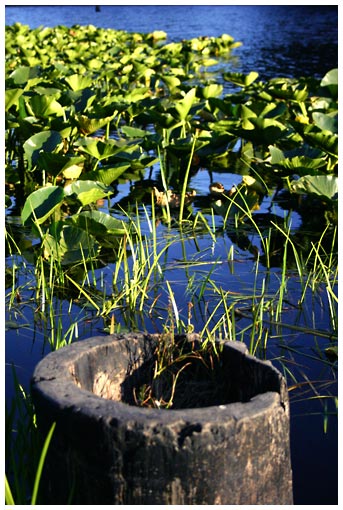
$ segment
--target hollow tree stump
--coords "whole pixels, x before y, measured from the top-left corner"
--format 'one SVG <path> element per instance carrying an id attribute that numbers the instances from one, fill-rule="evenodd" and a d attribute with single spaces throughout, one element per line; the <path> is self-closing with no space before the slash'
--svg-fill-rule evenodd
<path id="1" fill-rule="evenodd" d="M 189 504 L 224 505 L 273 504 L 293 504 L 289 436 L 289 415 L 288 394 L 284 378 L 273 366 L 250 355 L 243 343 L 227 341 L 218 345 L 219 356 L 215 369 L 210 373 L 185 369 L 179 394 L 187 395 L 191 407 L 185 407 L 185 400 L 176 403 L 172 409 L 143 408 L 135 405 L 136 391 L 151 375 L 158 335 L 127 334 L 96 337 L 70 345 L 46 356 L 36 367 L 32 380 L 32 395 L 37 415 L 38 425 L 45 435 L 55 420 L 56 426 L 46 461 L 42 484 L 44 504 L 67 504 L 70 497 L 73 504 L 146 504 L 172 505 Z M 200 346 L 198 335 L 192 333 L 186 340 Z"/>

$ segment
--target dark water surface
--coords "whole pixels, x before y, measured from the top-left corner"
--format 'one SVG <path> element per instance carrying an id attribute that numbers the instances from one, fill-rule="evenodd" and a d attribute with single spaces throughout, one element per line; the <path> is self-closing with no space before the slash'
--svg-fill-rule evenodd
<path id="1" fill-rule="evenodd" d="M 65 25 L 69 26 L 94 24 L 99 27 L 117 29 L 133 32 L 150 32 L 154 30 L 165 30 L 172 41 L 206 35 L 215 36 L 227 33 L 244 44 L 233 51 L 233 59 L 229 62 L 230 70 L 243 72 L 258 71 L 262 80 L 278 76 L 291 77 L 310 76 L 321 77 L 328 71 L 338 65 L 338 6 L 284 6 L 182 5 L 147 6 L 143 5 L 101 6 L 100 12 L 95 12 L 95 6 L 5 6 L 6 25 L 18 22 L 31 27 Z M 318 413 L 318 402 L 308 403 L 304 412 L 304 402 L 291 402 L 291 439 L 295 504 L 322 505 L 337 504 L 337 419 L 330 416 L 328 430 L 324 433 L 322 413 Z M 31 323 L 31 329 L 8 330 L 6 334 L 6 355 L 8 362 L 16 364 L 19 381 L 27 388 L 33 367 L 43 355 L 44 333 Z M 297 335 L 294 346 L 310 355 L 313 341 L 310 335 Z M 306 367 L 310 378 L 320 377 L 321 368 L 311 366 L 310 358 L 295 358 L 295 362 Z M 208 189 L 207 174 L 196 176 L 192 185 L 200 192 Z M 79 339 L 99 334 L 96 323 L 93 331 L 91 324 L 79 331 Z M 327 318 L 320 317 L 320 307 L 311 311 L 318 316 L 317 327 L 328 330 Z M 228 174 L 219 178 L 228 189 L 232 183 L 228 181 L 232 176 Z M 27 316 L 20 319 L 23 323 L 32 321 L 31 311 L 27 309 Z M 8 364 L 6 377 L 11 381 L 11 372 Z M 67 306 L 65 312 L 66 322 L 74 320 L 68 317 Z M 240 276 L 242 281 L 245 277 L 244 270 Z M 227 278 L 227 272 L 218 278 Z M 208 244 L 208 239 L 204 239 L 201 243 Z M 246 270 L 247 280 L 251 277 Z M 11 392 L 11 383 L 7 387 Z"/>
<path id="2" fill-rule="evenodd" d="M 6 6 L 6 24 L 21 23 L 31 27 L 64 25 L 68 26 L 92 24 L 101 27 L 137 32 L 150 32 L 154 30 L 165 30 L 170 40 L 187 39 L 204 35 L 217 37 L 225 32 L 244 44 L 235 50 L 237 71 L 248 72 L 254 70 L 259 72 L 261 79 L 268 79 L 280 75 L 288 77 L 311 76 L 322 77 L 330 68 L 337 67 L 338 43 L 338 6 L 324 6 L 250 5 L 245 6 L 223 5 L 123 5 L 101 6 L 100 12 L 96 12 L 94 6 L 46 6 Z"/>

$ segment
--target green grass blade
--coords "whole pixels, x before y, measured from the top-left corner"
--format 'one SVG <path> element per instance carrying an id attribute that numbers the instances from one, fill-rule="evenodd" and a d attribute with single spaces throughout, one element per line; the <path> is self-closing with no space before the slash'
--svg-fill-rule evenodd
<path id="1" fill-rule="evenodd" d="M 6 475 L 5 476 L 5 501 L 6 505 L 15 505 L 10 486 Z"/>
<path id="2" fill-rule="evenodd" d="M 44 443 L 43 448 L 41 453 L 37 470 L 35 478 L 34 486 L 31 501 L 31 505 L 35 505 L 37 500 L 38 491 L 45 460 L 50 442 L 54 431 L 55 430 L 56 422 L 54 422 L 51 427 L 47 436 Z"/>

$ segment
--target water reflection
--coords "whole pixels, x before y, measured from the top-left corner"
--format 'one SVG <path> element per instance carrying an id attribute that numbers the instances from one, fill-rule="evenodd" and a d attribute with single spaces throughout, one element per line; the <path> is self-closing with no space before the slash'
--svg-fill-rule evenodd
<path id="1" fill-rule="evenodd" d="M 222 5 L 207 6 L 203 5 L 138 5 L 132 6 L 104 5 L 97 14 L 94 10 L 94 6 L 63 6 L 6 6 L 6 24 L 20 22 L 31 27 L 63 25 L 71 26 L 75 24 L 85 25 L 91 24 L 104 28 L 111 28 L 133 32 L 150 32 L 154 30 L 165 30 L 170 40 L 174 41 L 196 37 L 203 35 L 216 36 L 227 33 L 244 44 L 233 52 L 239 59 L 236 63 L 236 70 L 248 73 L 253 70 L 258 71 L 263 80 L 279 75 L 290 77 L 297 77 L 309 75 L 320 77 L 338 64 L 338 6 L 320 6 L 250 5 L 246 6 Z"/>

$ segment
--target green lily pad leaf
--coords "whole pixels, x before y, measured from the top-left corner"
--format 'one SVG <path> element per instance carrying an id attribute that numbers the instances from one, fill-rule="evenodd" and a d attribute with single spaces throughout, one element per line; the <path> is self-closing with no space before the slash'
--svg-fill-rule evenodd
<path id="1" fill-rule="evenodd" d="M 338 133 L 338 119 L 337 115 L 332 116 L 319 112 L 314 112 L 313 115 L 313 119 L 315 123 L 320 129 L 330 131 L 333 133 Z"/>
<path id="2" fill-rule="evenodd" d="M 64 116 L 64 109 L 60 103 L 54 98 L 50 96 L 44 95 L 35 95 L 30 99 L 29 104 L 32 110 L 33 114 L 37 117 L 46 117 L 54 115 L 59 116 Z"/>
<path id="3" fill-rule="evenodd" d="M 262 117 L 267 118 L 276 118 L 281 116 L 285 113 L 287 109 L 287 105 L 283 102 L 279 102 L 278 105 L 272 102 L 267 104 L 266 104 L 263 109 L 260 113 L 259 115 Z"/>
<path id="4" fill-rule="evenodd" d="M 87 135 L 91 134 L 97 131 L 110 122 L 116 116 L 114 115 L 103 118 L 90 118 L 84 115 L 80 115 L 75 116 L 76 122 L 82 134 Z"/>
<path id="5" fill-rule="evenodd" d="M 143 138 L 146 136 L 151 136 L 151 133 L 148 131 L 143 130 L 138 128 L 136 128 L 129 126 L 123 126 L 121 129 L 121 130 L 124 134 L 130 138 Z"/>
<path id="6" fill-rule="evenodd" d="M 65 196 L 62 188 L 57 186 L 48 186 L 50 187 L 40 188 L 29 195 L 25 202 L 21 215 L 22 222 L 24 226 L 30 225 L 35 223 L 40 224 L 44 223 L 46 220 L 62 202 Z"/>
<path id="7" fill-rule="evenodd" d="M 98 200 L 108 196 L 113 193 L 113 188 L 102 183 L 89 180 L 79 180 L 68 185 L 64 187 L 64 192 L 66 196 L 74 196 L 80 201 L 83 206 L 96 202 Z"/>
<path id="8" fill-rule="evenodd" d="M 130 162 L 130 168 L 134 171 L 142 170 L 147 167 L 156 164 L 159 160 L 159 158 L 155 156 L 151 156 L 144 153 L 143 154 L 137 151 L 132 152 L 124 152 L 120 153 L 117 157 L 124 162 Z"/>
<path id="9" fill-rule="evenodd" d="M 90 211 L 84 211 L 77 215 L 74 215 L 69 218 L 75 225 L 84 230 L 95 236 L 100 238 L 104 235 L 111 234 L 111 235 L 122 236 L 127 232 L 123 226 L 123 221 L 117 219 L 101 211 L 95 210 Z"/>
<path id="10" fill-rule="evenodd" d="M 272 165 L 276 165 L 301 175 L 301 174 L 306 175 L 315 171 L 327 164 L 326 160 L 323 158 L 317 158 L 311 157 L 304 155 L 295 156 L 291 158 L 285 157 L 284 153 L 278 148 L 274 146 L 269 146 L 270 156 L 269 160 Z"/>
<path id="11" fill-rule="evenodd" d="M 181 85 L 181 81 L 177 76 L 169 75 L 163 75 L 161 78 L 163 81 L 171 91 Z"/>
<path id="12" fill-rule="evenodd" d="M 338 193 L 338 178 L 333 175 L 323 175 L 315 176 L 310 175 L 301 177 L 299 180 L 293 180 L 290 184 L 290 191 L 299 194 L 313 194 L 321 196 L 326 198 L 330 200 L 337 199 Z"/>
<path id="13" fill-rule="evenodd" d="M 218 84 L 211 84 L 206 86 L 201 89 L 203 97 L 206 99 L 208 99 L 212 97 L 215 97 L 220 96 L 223 90 L 223 86 Z"/>
<path id="14" fill-rule="evenodd" d="M 90 172 L 86 172 L 86 173 L 82 175 L 82 180 L 88 180 L 97 181 L 102 183 L 106 185 L 110 185 L 118 179 L 127 169 L 131 167 L 131 163 L 119 162 L 118 164 L 112 165 L 103 166 L 94 170 Z"/>
<path id="15" fill-rule="evenodd" d="M 302 135 L 307 142 L 315 147 L 317 147 L 331 155 L 337 157 L 338 153 L 338 136 L 330 131 L 324 131 L 318 132 L 312 131 L 312 126 L 309 126 L 307 130 L 306 128 L 302 134 Z"/>
<path id="16" fill-rule="evenodd" d="M 15 104 L 17 108 L 19 105 L 19 99 L 22 94 L 23 94 L 24 90 L 22 89 L 7 89 L 5 92 L 5 111 L 7 111 Z"/>
<path id="17" fill-rule="evenodd" d="M 196 99 L 196 88 L 192 88 L 185 94 L 184 98 L 175 103 L 175 108 L 178 113 L 179 119 L 184 121 L 187 117 L 191 108 L 193 105 Z"/>
<path id="18" fill-rule="evenodd" d="M 218 61 L 212 58 L 203 58 L 201 61 L 201 65 L 208 67 L 211 66 L 215 65 L 219 62 Z"/>
<path id="19" fill-rule="evenodd" d="M 63 176 L 65 179 L 69 179 L 73 180 L 78 178 L 81 174 L 83 169 L 83 164 L 69 164 L 62 172 Z"/>
<path id="20" fill-rule="evenodd" d="M 62 154 L 56 153 L 52 153 L 44 152 L 39 155 L 38 164 L 40 168 L 46 171 L 46 173 L 55 177 L 69 168 L 75 165 L 82 171 L 83 163 L 85 159 L 83 156 L 70 157 Z M 65 175 L 63 175 L 67 178 L 72 178 Z"/>
<path id="21" fill-rule="evenodd" d="M 326 88 L 328 89 L 330 93 L 332 98 L 336 100 L 338 96 L 338 69 L 332 69 L 324 76 L 321 82 L 321 87 Z"/>
<path id="22" fill-rule="evenodd" d="M 86 76 L 77 74 L 73 74 L 73 75 L 66 77 L 65 80 L 70 87 L 73 91 L 78 91 L 84 89 L 93 85 L 93 78 L 90 76 Z"/>
<path id="23" fill-rule="evenodd" d="M 294 85 L 290 84 L 288 80 L 286 79 L 281 82 L 277 83 L 272 83 L 270 87 L 267 88 L 267 91 L 272 97 L 284 99 L 290 101 L 301 102 L 305 101 L 308 96 L 308 92 L 306 84 L 302 89 L 298 88 Z"/>
<path id="24" fill-rule="evenodd" d="M 64 105 L 71 106 L 74 112 L 79 113 L 83 112 L 91 106 L 95 99 L 96 95 L 94 91 L 89 88 L 78 90 L 79 91 L 66 90 L 60 102 Z"/>
<path id="25" fill-rule="evenodd" d="M 268 148 L 270 152 L 270 160 L 271 164 L 275 165 L 280 163 L 285 160 L 285 157 L 283 151 L 277 147 L 270 145 Z"/>
<path id="26" fill-rule="evenodd" d="M 96 255 L 99 250 L 99 246 L 93 236 L 92 236 L 84 230 L 72 225 L 62 224 L 58 221 L 58 225 L 54 224 L 44 238 L 43 245 L 45 258 L 48 259 L 51 257 L 59 261 L 63 265 L 73 264 L 83 260 L 88 260 Z"/>
<path id="27" fill-rule="evenodd" d="M 284 132 L 286 131 L 286 127 L 281 123 L 273 119 L 264 119 L 259 117 L 255 118 L 251 117 L 249 121 L 254 127 L 254 129 L 242 129 L 240 132 L 243 138 L 245 138 L 259 145 L 268 145 L 274 142 L 283 136 Z"/>
<path id="28" fill-rule="evenodd" d="M 155 41 L 157 41 L 167 39 L 167 33 L 164 31 L 160 30 L 156 30 L 148 34 L 148 38 L 152 39 Z"/>
<path id="29" fill-rule="evenodd" d="M 27 140 L 26 141 L 23 146 L 26 157 L 27 157 L 29 170 L 30 170 L 36 165 L 41 152 L 41 151 L 52 152 L 61 144 L 62 138 L 59 132 L 55 131 L 51 131 L 42 131 L 34 135 Z"/>
<path id="30" fill-rule="evenodd" d="M 225 81 L 229 81 L 233 83 L 242 87 L 246 87 L 250 85 L 258 78 L 259 74 L 255 71 L 251 71 L 248 75 L 246 75 L 242 73 L 228 72 L 223 74 L 223 78 Z"/>
<path id="31" fill-rule="evenodd" d="M 37 77 L 41 74 L 41 70 L 40 66 L 28 67 L 30 66 L 19 66 L 11 73 L 10 78 L 12 78 L 15 84 L 18 85 L 24 84 L 28 82 L 28 81 Z"/>
<path id="32" fill-rule="evenodd" d="M 105 142 L 99 139 L 86 137 L 82 139 L 75 143 L 75 146 L 79 147 L 79 150 L 88 154 L 100 161 L 111 157 L 121 152 L 126 150 L 128 147 L 133 145 L 137 146 L 136 142 L 118 141 L 110 139 Z"/>

